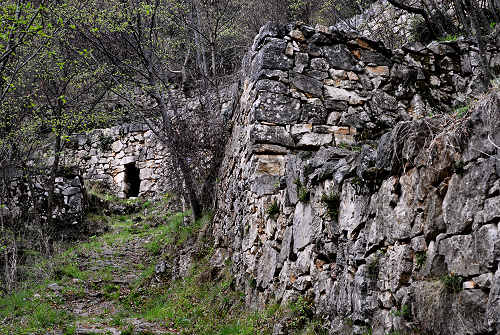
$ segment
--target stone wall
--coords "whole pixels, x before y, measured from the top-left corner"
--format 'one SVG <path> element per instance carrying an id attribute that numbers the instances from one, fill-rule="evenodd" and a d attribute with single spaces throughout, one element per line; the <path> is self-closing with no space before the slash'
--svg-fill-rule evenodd
<path id="1" fill-rule="evenodd" d="M 495 93 L 463 117 L 465 109 L 455 110 L 476 95 L 478 56 L 476 46 L 466 41 L 408 45 L 400 50 L 389 50 L 379 43 L 319 26 L 315 29 L 307 26 L 276 26 L 270 24 L 262 28 L 243 64 L 239 109 L 233 115 L 233 130 L 221 171 L 217 195 L 217 208 L 213 228 L 217 246 L 212 265 L 221 266 L 230 258 L 238 287 L 246 292 L 247 304 L 256 307 L 272 301 L 285 302 L 302 295 L 313 301 L 317 315 L 323 318 L 331 334 L 385 334 L 391 331 L 413 334 L 482 334 L 500 332 L 500 239 L 497 231 L 500 218 L 500 150 L 493 143 L 500 143 L 499 96 Z M 500 55 L 493 45 L 488 55 L 493 69 L 497 73 Z M 287 334 L 286 325 L 276 324 L 275 334 Z"/>
<path id="2" fill-rule="evenodd" d="M 69 172 L 66 176 L 60 176 L 56 178 L 54 191 L 55 195 L 55 203 L 52 214 L 47 212 L 48 196 L 47 180 L 48 176 L 44 175 L 33 176 L 29 183 L 23 176 L 18 176 L 14 173 L 7 177 L 4 175 L 2 179 L 2 199 L 4 202 L 0 208 L 0 214 L 7 224 L 9 219 L 18 220 L 25 220 L 26 226 L 35 230 L 40 227 L 29 227 L 33 221 L 38 222 L 46 222 L 50 215 L 56 224 L 62 226 L 68 226 L 79 230 L 84 222 L 85 206 L 84 194 L 85 192 L 82 186 L 80 176 Z M 36 220 L 32 220 L 33 216 L 36 216 Z"/>
<path id="3" fill-rule="evenodd" d="M 122 198 L 137 196 L 153 197 L 173 190 L 172 168 L 166 148 L 156 137 L 147 125 L 140 123 L 115 126 L 111 128 L 95 130 L 87 134 L 82 134 L 73 136 L 64 154 L 63 165 L 77 166 L 81 169 L 84 179 L 102 183 L 106 191 Z M 134 183 L 139 183 L 138 188 L 134 193 Z"/>

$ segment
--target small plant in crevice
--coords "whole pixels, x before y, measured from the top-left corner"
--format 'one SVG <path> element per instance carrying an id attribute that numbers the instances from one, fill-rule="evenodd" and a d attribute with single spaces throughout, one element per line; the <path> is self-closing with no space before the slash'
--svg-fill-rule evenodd
<path id="1" fill-rule="evenodd" d="M 275 199 L 269 206 L 266 211 L 267 214 L 269 218 L 273 219 L 277 218 L 276 217 L 280 212 L 279 205 L 277 201 Z"/>
<path id="2" fill-rule="evenodd" d="M 375 257 L 371 262 L 367 264 L 367 267 L 368 277 L 373 280 L 377 280 L 379 275 L 379 258 L 377 257 Z"/>
<path id="3" fill-rule="evenodd" d="M 407 320 L 410 320 L 411 316 L 411 313 L 410 308 L 408 305 L 404 304 L 405 305 L 402 305 L 400 310 L 398 310 L 391 312 L 392 315 L 397 317 L 401 317 Z"/>
<path id="4" fill-rule="evenodd" d="M 371 327 L 366 327 L 363 332 L 362 335 L 372 335 L 373 331 Z"/>
<path id="5" fill-rule="evenodd" d="M 322 198 L 321 196 L 321 201 L 325 206 L 327 210 L 327 213 L 333 221 L 333 219 L 338 219 L 339 210 L 340 202 L 340 198 L 339 196 L 336 192 L 332 191 L 329 193 L 323 193 Z"/>
<path id="6" fill-rule="evenodd" d="M 463 118 L 467 113 L 470 109 L 471 108 L 467 105 L 468 106 L 462 106 L 455 109 L 454 112 L 457 118 Z"/>
<path id="7" fill-rule="evenodd" d="M 453 273 L 449 273 L 451 274 L 444 275 L 440 277 L 440 280 L 443 284 L 446 290 L 450 293 L 458 293 L 462 290 L 463 278 Z"/>
<path id="8" fill-rule="evenodd" d="M 296 179 L 294 182 L 297 188 L 297 196 L 299 201 L 302 202 L 308 202 L 310 199 L 310 191 L 301 183 L 300 179 Z"/>
<path id="9" fill-rule="evenodd" d="M 420 269 L 425 263 L 427 258 L 426 253 L 425 251 L 420 251 L 415 254 L 415 259 L 417 267 L 418 268 Z"/>
<path id="10" fill-rule="evenodd" d="M 459 175 L 463 175 L 465 172 L 465 163 L 462 161 L 456 161 L 453 166 L 454 172 L 455 173 Z"/>
<path id="11" fill-rule="evenodd" d="M 302 327 L 310 320 L 311 320 L 314 315 L 314 306 L 313 302 L 309 299 L 302 297 L 304 296 L 299 296 L 296 301 L 290 303 L 288 307 L 293 317 L 288 325 L 290 329 L 298 329 Z"/>
<path id="12" fill-rule="evenodd" d="M 298 189 L 298 200 L 301 202 L 308 202 L 310 199 L 310 192 L 306 187 L 302 186 Z"/>
<path id="13" fill-rule="evenodd" d="M 303 168 L 303 176 L 307 183 L 307 181 L 310 175 L 314 172 L 314 168 L 313 166 L 309 164 L 305 164 Z"/>
<path id="14" fill-rule="evenodd" d="M 112 137 L 104 135 L 100 135 L 102 136 L 99 136 L 99 143 L 98 145 L 102 152 L 103 151 L 109 151 L 111 150 L 111 146 L 114 141 Z"/>

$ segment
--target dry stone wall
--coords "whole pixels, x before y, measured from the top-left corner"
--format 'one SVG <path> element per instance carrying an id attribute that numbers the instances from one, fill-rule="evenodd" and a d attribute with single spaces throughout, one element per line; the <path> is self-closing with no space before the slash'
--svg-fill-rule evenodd
<path id="1" fill-rule="evenodd" d="M 95 130 L 87 134 L 76 135 L 72 137 L 68 148 L 65 152 L 63 164 L 70 166 L 79 166 L 85 180 L 101 183 L 107 192 L 114 194 L 122 198 L 138 196 L 153 197 L 174 190 L 171 163 L 166 148 L 145 123 L 119 125 L 111 128 Z"/>
<path id="2" fill-rule="evenodd" d="M 24 219 L 28 222 L 32 222 L 32 216 L 37 216 L 36 223 L 45 222 L 50 219 L 58 225 L 62 227 L 66 226 L 81 229 L 84 222 L 85 202 L 84 190 L 81 183 L 81 178 L 76 174 L 69 172 L 65 175 L 60 175 L 55 179 L 54 192 L 54 207 L 52 212 L 48 213 L 48 175 L 38 175 L 32 178 L 29 182 L 20 173 L 12 172 L 7 176 L 6 171 L 2 171 L 2 197 L 5 203 L 0 206 L 0 214 L 5 223 L 8 223 L 10 219 L 17 220 Z M 40 227 L 27 227 L 35 230 Z"/>
<path id="3" fill-rule="evenodd" d="M 220 267 L 230 259 L 238 287 L 245 290 L 248 304 L 257 307 L 272 301 L 285 302 L 302 296 L 313 301 L 317 315 L 323 318 L 331 334 L 386 334 L 392 331 L 413 334 L 493 334 L 500 331 L 500 238 L 498 232 L 500 217 L 500 149 L 500 110 L 498 94 L 493 94 L 474 110 L 469 118 L 461 120 L 454 109 L 466 104 L 477 90 L 476 70 L 479 63 L 477 49 L 473 44 L 463 41 L 423 45 L 415 43 L 393 52 L 375 41 L 322 27 L 268 25 L 262 28 L 243 64 L 239 109 L 233 114 L 233 130 L 221 171 L 217 194 L 217 209 L 213 226 L 216 248 L 212 263 Z M 498 72 L 499 51 L 493 44 L 488 54 L 493 70 Z M 284 324 L 276 324 L 274 334 L 285 334 L 289 332 Z"/>

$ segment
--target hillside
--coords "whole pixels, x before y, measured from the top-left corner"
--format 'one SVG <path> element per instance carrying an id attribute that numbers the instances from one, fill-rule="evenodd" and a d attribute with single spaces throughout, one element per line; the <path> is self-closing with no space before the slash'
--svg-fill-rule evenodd
<path id="1" fill-rule="evenodd" d="M 0 12 L 0 297 L 0 334 L 249 334 L 412 335 L 435 334 L 486 335 L 500 333 L 500 32 L 500 4 L 496 1 L 362 1 L 343 6 L 336 1 L 278 1 L 262 9 L 257 2 L 168 0 L 150 1 L 26 2 L 9 0 Z M 256 30 L 254 25 L 268 17 L 273 19 Z"/>

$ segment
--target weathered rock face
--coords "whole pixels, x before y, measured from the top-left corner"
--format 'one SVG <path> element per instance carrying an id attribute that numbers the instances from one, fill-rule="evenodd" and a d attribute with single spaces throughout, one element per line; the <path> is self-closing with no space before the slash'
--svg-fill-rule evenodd
<path id="1" fill-rule="evenodd" d="M 70 166 L 78 166 L 83 173 L 84 179 L 103 183 L 109 192 L 123 198 L 133 196 L 146 196 L 153 197 L 173 190 L 172 175 L 172 166 L 166 148 L 146 124 L 126 124 L 110 128 L 97 130 L 85 134 L 72 136 L 69 147 L 64 154 L 63 164 Z"/>
<path id="2" fill-rule="evenodd" d="M 500 332 L 500 236 L 497 231 L 500 218 L 500 97 L 496 92 L 479 104 L 468 119 L 442 114 L 450 111 L 476 89 L 475 71 L 478 64 L 476 48 L 464 42 L 406 46 L 403 50 L 389 51 L 376 42 L 320 27 L 266 25 L 262 29 L 244 62 L 240 105 L 233 117 L 233 131 L 221 171 L 214 228 L 218 255 L 230 256 L 237 285 L 247 293 L 247 303 L 255 307 L 273 300 L 284 302 L 300 295 L 313 299 L 318 314 L 324 317 L 332 334 L 364 334 L 370 327 L 376 335 L 394 331 L 441 334 L 480 334 Z M 499 53 L 492 47 L 490 58 L 495 59 Z"/>

